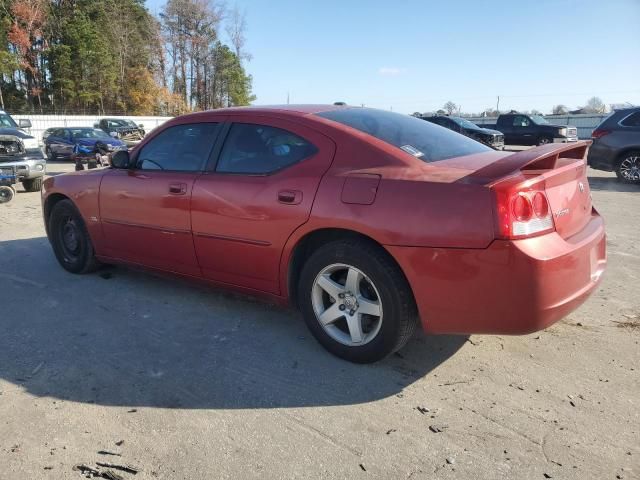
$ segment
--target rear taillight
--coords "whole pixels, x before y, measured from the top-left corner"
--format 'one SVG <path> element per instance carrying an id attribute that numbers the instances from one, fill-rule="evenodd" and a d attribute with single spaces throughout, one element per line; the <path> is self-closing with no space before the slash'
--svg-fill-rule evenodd
<path id="1" fill-rule="evenodd" d="M 497 237 L 505 239 L 514 239 L 534 236 L 552 232 L 555 228 L 548 200 L 542 183 L 530 185 L 520 182 L 494 186 L 496 202 Z"/>
<path id="2" fill-rule="evenodd" d="M 597 139 L 605 136 L 611 133 L 611 130 L 601 129 L 595 129 L 592 133 L 591 137 L 593 138 L 591 139 Z"/>

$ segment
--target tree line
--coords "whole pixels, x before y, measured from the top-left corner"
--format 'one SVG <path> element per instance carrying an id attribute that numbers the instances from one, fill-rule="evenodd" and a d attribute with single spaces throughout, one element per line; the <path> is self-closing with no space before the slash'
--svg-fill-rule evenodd
<path id="1" fill-rule="evenodd" d="M 245 50 L 246 17 L 238 8 L 227 10 L 221 0 L 168 0 L 157 18 L 150 13 L 143 0 L 0 0 L 0 108 L 17 113 L 71 113 L 149 115 L 175 115 L 190 111 L 248 104 L 256 98 L 251 94 L 252 78 L 246 72 L 243 64 L 251 58 Z M 221 35 L 223 27 L 230 42 L 225 43 Z"/>

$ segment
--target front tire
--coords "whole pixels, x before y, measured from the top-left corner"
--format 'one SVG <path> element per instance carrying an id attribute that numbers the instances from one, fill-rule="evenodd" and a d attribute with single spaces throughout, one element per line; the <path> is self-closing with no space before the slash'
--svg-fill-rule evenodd
<path id="1" fill-rule="evenodd" d="M 95 258 L 93 246 L 85 224 L 80 214 L 73 203 L 69 200 L 62 200 L 54 206 L 49 219 L 49 238 L 57 259 L 63 268 L 72 273 L 79 274 L 89 273 L 96 270 L 99 264 Z"/>
<path id="2" fill-rule="evenodd" d="M 538 146 L 545 145 L 551 143 L 553 143 L 553 139 L 549 138 L 551 137 L 546 137 L 544 136 L 539 138 L 537 144 Z"/>
<path id="3" fill-rule="evenodd" d="M 48 146 L 45 149 L 45 154 L 48 161 L 52 161 L 56 160 L 57 157 L 56 156 Z"/>
<path id="4" fill-rule="evenodd" d="M 321 247 L 309 257 L 302 269 L 298 292 L 298 301 L 308 328 L 321 345 L 336 356 L 355 363 L 370 363 L 380 360 L 403 347 L 413 334 L 417 324 L 417 311 L 411 290 L 401 270 L 381 247 L 366 241 L 355 239 L 332 242 Z"/>
<path id="5" fill-rule="evenodd" d="M 621 181 L 629 183 L 640 184 L 640 151 L 632 151 L 624 154 L 621 158 L 615 171 L 617 176 Z"/>
<path id="6" fill-rule="evenodd" d="M 28 192 L 38 192 L 41 190 L 43 182 L 44 177 L 37 177 L 39 178 L 24 180 L 22 182 L 23 188 Z"/>

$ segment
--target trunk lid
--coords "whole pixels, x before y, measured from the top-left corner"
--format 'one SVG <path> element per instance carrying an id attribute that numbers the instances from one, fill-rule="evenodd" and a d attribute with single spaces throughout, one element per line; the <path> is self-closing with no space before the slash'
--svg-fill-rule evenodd
<path id="1" fill-rule="evenodd" d="M 519 183 L 525 189 L 528 185 L 543 184 L 550 207 L 556 232 L 564 238 L 568 238 L 582 230 L 590 220 L 592 208 L 592 200 L 586 172 L 586 154 L 590 141 L 581 141 L 573 144 L 551 144 L 527 150 L 503 157 L 482 167 L 459 181 L 467 183 L 481 184 L 493 188 L 504 182 Z"/>

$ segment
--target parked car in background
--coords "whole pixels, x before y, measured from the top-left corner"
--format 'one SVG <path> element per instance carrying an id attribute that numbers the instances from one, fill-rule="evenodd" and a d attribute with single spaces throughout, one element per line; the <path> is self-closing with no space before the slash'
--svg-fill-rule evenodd
<path id="1" fill-rule="evenodd" d="M 122 140 L 128 147 L 132 147 L 138 144 L 144 138 L 146 133 L 142 124 L 137 125 L 131 120 L 116 118 L 103 118 L 96 124 L 93 126 L 102 130 L 113 137 Z"/>
<path id="2" fill-rule="evenodd" d="M 588 163 L 592 168 L 607 171 L 614 171 L 620 180 L 640 184 L 640 107 L 617 110 L 601 122 L 592 134 L 593 143 L 588 154 Z"/>
<path id="3" fill-rule="evenodd" d="M 478 142 L 415 117 L 365 108 L 287 105 L 282 107 L 221 109 L 183 116 L 164 123 L 131 152 L 121 150 L 112 157 L 112 168 L 48 177 L 43 187 L 43 215 L 49 241 L 61 266 L 72 273 L 87 273 L 103 263 L 125 262 L 205 280 L 211 283 L 298 306 L 313 336 L 332 353 L 354 362 L 374 362 L 403 347 L 420 321 L 426 333 L 484 333 L 521 334 L 543 329 L 577 308 L 599 284 L 606 262 L 604 221 L 592 206 L 584 159 L 588 144 L 552 145 L 513 154 L 498 152 Z"/>
<path id="4" fill-rule="evenodd" d="M 496 124 L 482 123 L 480 127 L 498 130 L 504 134 L 504 142 L 508 145 L 542 145 L 550 143 L 559 143 L 574 142 L 578 140 L 576 127 L 564 125 L 558 125 L 550 123 L 543 117 L 539 115 L 532 115 L 516 113 L 499 115 Z"/>
<path id="5" fill-rule="evenodd" d="M 40 190 L 46 170 L 46 162 L 37 140 L 31 135 L 23 130 L 31 127 L 31 122 L 27 119 L 23 119 L 16 123 L 10 115 L 0 109 L 0 166 L 15 167 L 17 178 L 22 184 L 26 191 L 31 192 Z"/>
<path id="6" fill-rule="evenodd" d="M 504 136 L 501 132 L 481 127 L 461 117 L 438 115 L 437 116 L 421 117 L 423 119 L 462 134 L 478 141 L 497 150 L 502 150 L 504 147 Z"/>
<path id="7" fill-rule="evenodd" d="M 120 140 L 112 137 L 101 130 L 89 127 L 70 127 L 66 128 L 51 128 L 46 130 L 43 134 L 43 141 L 46 155 L 49 160 L 64 159 L 74 159 L 78 156 L 84 159 L 90 158 L 94 158 L 100 163 L 102 162 L 101 157 L 110 155 L 117 151 L 127 149 L 126 144 Z"/>

